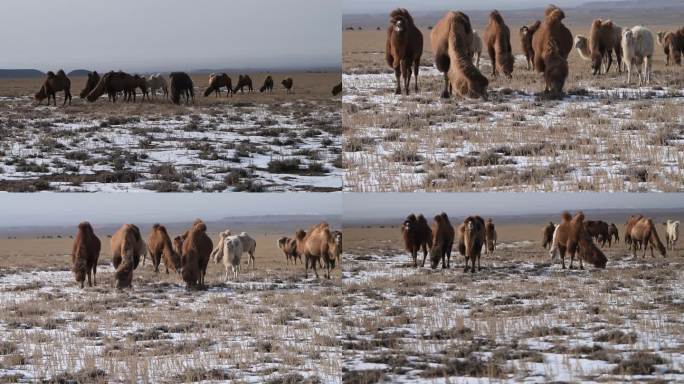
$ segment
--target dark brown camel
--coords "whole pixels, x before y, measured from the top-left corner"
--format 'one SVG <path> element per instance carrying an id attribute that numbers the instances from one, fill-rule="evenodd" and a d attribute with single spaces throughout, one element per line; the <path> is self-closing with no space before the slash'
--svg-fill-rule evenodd
<path id="1" fill-rule="evenodd" d="M 532 41 L 534 33 L 538 30 L 542 22 L 538 20 L 531 24 L 526 26 L 522 26 L 519 31 L 519 35 L 521 43 L 521 46 L 525 55 L 527 63 L 527 69 L 531 71 L 534 61 L 534 50 L 532 45 Z"/>
<path id="2" fill-rule="evenodd" d="M 72 96 L 70 92 L 71 82 L 63 70 L 60 69 L 56 75 L 53 71 L 48 71 L 46 79 L 38 92 L 34 96 L 35 99 L 40 105 L 46 97 L 48 100 L 48 107 L 50 104 L 50 98 L 52 98 L 56 107 L 56 93 L 64 91 L 64 98 L 63 107 L 68 101 L 70 106 L 71 104 Z"/>
<path id="3" fill-rule="evenodd" d="M 405 94 L 408 95 L 411 77 L 411 69 L 413 69 L 415 87 L 414 87 L 416 94 L 419 90 L 418 85 L 418 79 L 420 60 L 423 49 L 423 37 L 421 32 L 416 26 L 410 13 L 405 8 L 397 8 L 390 13 L 389 25 L 387 30 L 386 49 L 385 54 L 387 63 L 394 71 L 397 84 L 395 91 L 396 94 L 402 94 L 401 83 L 401 79 L 403 76 Z"/>
<path id="4" fill-rule="evenodd" d="M 282 80 L 281 84 L 282 84 L 288 94 L 294 92 L 293 87 L 293 79 L 291 78 L 287 78 L 283 80 Z"/>
<path id="5" fill-rule="evenodd" d="M 446 213 L 442 212 L 442 213 L 434 217 L 434 223 L 432 227 L 432 232 L 433 238 L 430 253 L 431 268 L 434 269 L 438 266 L 441 260 L 443 270 L 450 267 L 450 258 L 455 236 L 455 232 Z"/>
<path id="6" fill-rule="evenodd" d="M 233 88 L 233 93 L 237 93 L 238 89 L 241 93 L 244 93 L 244 88 L 247 87 L 249 93 L 253 91 L 252 80 L 248 75 L 239 75 L 238 81 L 234 89 Z"/>
<path id="7" fill-rule="evenodd" d="M 421 266 L 424 266 L 428 251 L 432 246 L 432 232 L 424 216 L 420 213 L 417 217 L 415 214 L 410 214 L 403 223 L 401 230 L 405 248 L 411 255 L 413 263 L 413 268 L 417 267 L 417 257 L 418 253 L 422 248 L 423 254 L 423 260 Z"/>
<path id="8" fill-rule="evenodd" d="M 100 75 L 96 72 L 98 71 L 92 71 L 94 72 L 89 72 L 87 75 L 87 79 L 86 84 L 84 88 L 80 93 L 80 95 L 79 95 L 81 99 L 85 99 L 92 90 L 96 87 L 100 80 Z"/>
<path id="9" fill-rule="evenodd" d="M 78 231 L 74 243 L 72 251 L 72 268 L 76 281 L 80 283 L 82 289 L 84 286 L 84 282 L 87 274 L 88 286 L 97 285 L 96 273 L 99 256 L 101 248 L 101 242 L 94 233 L 93 229 L 89 222 L 83 222 L 78 225 Z"/>
<path id="10" fill-rule="evenodd" d="M 226 73 L 216 74 L 212 73 L 209 78 L 209 84 L 207 88 L 204 93 L 205 97 L 209 96 L 213 91 L 216 97 L 220 96 L 222 87 L 227 87 L 227 97 L 232 95 L 232 81 L 230 77 Z"/>
<path id="11" fill-rule="evenodd" d="M 171 84 L 170 89 L 171 97 L 171 101 L 175 104 L 180 104 L 181 97 L 185 96 L 186 104 L 191 102 L 191 99 L 194 104 L 194 85 L 191 78 L 187 73 L 183 72 L 174 72 L 169 75 Z"/>
<path id="12" fill-rule="evenodd" d="M 274 83 L 272 76 L 270 75 L 268 75 L 265 79 L 263 84 L 261 88 L 260 87 L 260 92 L 262 92 L 267 91 L 273 93 Z"/>

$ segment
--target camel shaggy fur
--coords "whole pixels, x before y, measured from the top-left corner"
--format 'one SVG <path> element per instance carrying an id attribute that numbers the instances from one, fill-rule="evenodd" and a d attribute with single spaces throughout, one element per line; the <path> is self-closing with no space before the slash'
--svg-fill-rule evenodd
<path id="1" fill-rule="evenodd" d="M 147 77 L 147 84 L 151 93 L 152 97 L 155 97 L 158 90 L 161 91 L 164 97 L 168 97 L 169 92 L 168 91 L 168 87 L 166 79 L 159 73 L 151 75 Z"/>
<path id="2" fill-rule="evenodd" d="M 489 14 L 489 22 L 484 32 L 484 40 L 492 65 L 492 76 L 497 76 L 497 70 L 502 72 L 509 80 L 512 76 L 514 61 L 510 40 L 510 31 L 499 12 L 495 10 Z"/>
<path id="3" fill-rule="evenodd" d="M 292 93 L 294 92 L 293 87 L 293 79 L 291 78 L 287 78 L 283 80 L 282 81 L 281 83 L 286 90 L 286 93 Z"/>
<path id="4" fill-rule="evenodd" d="M 87 77 L 86 84 L 84 88 L 80 93 L 79 95 L 81 99 L 85 99 L 90 92 L 96 87 L 100 80 L 100 75 L 96 72 L 98 71 L 94 71 L 92 72 L 88 72 Z"/>
<path id="5" fill-rule="evenodd" d="M 432 246 L 432 232 L 425 218 L 422 214 L 416 215 L 412 213 L 406 219 L 403 223 L 401 229 L 405 249 L 412 255 L 413 267 L 417 267 L 417 257 L 418 253 L 422 248 L 423 254 L 423 260 L 421 266 L 424 266 L 428 251 Z"/>
<path id="6" fill-rule="evenodd" d="M 268 75 L 265 79 L 263 84 L 261 88 L 260 87 L 260 92 L 268 91 L 273 93 L 274 83 L 273 79 L 271 75 Z"/>
<path id="7" fill-rule="evenodd" d="M 211 254 L 211 258 L 217 263 L 222 260 L 226 269 L 225 280 L 228 280 L 228 270 L 230 267 L 236 280 L 241 267 L 241 258 L 243 253 L 247 252 L 250 257 L 248 261 L 248 265 L 251 263 L 254 268 L 254 255 L 256 244 L 255 240 L 244 232 L 239 235 L 232 235 L 230 229 L 219 233 L 219 241 L 216 247 Z"/>
<path id="8" fill-rule="evenodd" d="M 632 69 L 636 68 L 639 78 L 639 86 L 643 85 L 644 79 L 646 83 L 650 85 L 652 68 L 652 57 L 654 53 L 654 39 L 651 31 L 641 26 L 636 26 L 625 31 L 622 36 L 622 50 L 624 51 L 628 74 L 627 83 L 631 82 Z M 641 65 L 643 65 L 643 70 L 644 76 L 642 77 Z"/>
<path id="9" fill-rule="evenodd" d="M 84 286 L 84 282 L 87 274 L 88 286 L 97 285 L 96 276 L 97 264 L 101 248 L 101 242 L 94 233 L 93 229 L 89 222 L 81 222 L 78 226 L 78 231 L 73 245 L 71 257 L 72 261 L 72 268 L 76 281 L 80 283 L 82 289 Z"/>
<path id="10" fill-rule="evenodd" d="M 629 232 L 632 242 L 632 255 L 636 258 L 636 245 L 637 241 L 642 244 L 644 253 L 642 257 L 645 258 L 647 245 L 649 248 L 650 246 L 651 256 L 655 258 L 653 250 L 655 246 L 664 258 L 666 255 L 666 249 L 660 240 L 653 222 L 650 218 L 642 217 L 633 223 Z"/>
<path id="11" fill-rule="evenodd" d="M 487 256 L 491 256 L 496 248 L 497 238 L 497 233 L 492 219 L 488 218 L 485 223 L 484 227 L 485 231 L 485 240 L 486 250 Z"/>
<path id="12" fill-rule="evenodd" d="M 639 240 L 633 241 L 631 235 L 631 231 L 634 226 L 643 216 L 639 214 L 637 215 L 631 215 L 627 220 L 625 224 L 624 243 L 630 248 L 633 244 L 640 248 L 640 244 Z"/>
<path id="13" fill-rule="evenodd" d="M 124 96 L 124 101 L 129 100 L 135 93 L 136 88 L 144 86 L 141 82 L 140 78 L 121 71 L 110 71 L 101 77 L 100 80 L 90 93 L 86 97 L 87 102 L 93 102 L 106 92 L 111 102 L 116 102 L 117 94 L 123 92 Z"/>
<path id="14" fill-rule="evenodd" d="M 156 223 L 153 226 L 148 236 L 148 250 L 155 272 L 159 272 L 159 266 L 163 258 L 166 274 L 168 274 L 170 269 L 175 272 L 180 272 L 180 256 L 174 249 L 172 243 L 165 226 Z"/>
<path id="15" fill-rule="evenodd" d="M 305 264 L 305 275 L 308 279 L 308 269 L 310 265 L 313 269 L 317 279 L 318 277 L 316 266 L 321 258 L 323 260 L 326 268 L 326 278 L 330 278 L 330 271 L 334 266 L 334 261 L 338 255 L 337 244 L 331 232 L 327 223 L 323 222 L 310 228 L 308 232 L 299 229 L 295 234 L 297 248 L 297 252 L 304 256 Z"/>
<path id="16" fill-rule="evenodd" d="M 599 268 L 605 268 L 607 262 L 607 258 L 593 242 L 591 237 L 587 231 L 584 222 L 585 215 L 579 211 L 573 218 L 568 212 L 564 212 L 561 216 L 561 223 L 556 227 L 553 237 L 553 243 L 549 253 L 552 259 L 556 259 L 557 256 L 561 256 L 562 266 L 565 270 L 565 256 L 568 252 L 571 258 L 570 269 L 574 268 L 573 266 L 575 255 L 577 255 L 580 263 L 580 269 L 584 269 L 583 264 L 584 260 Z"/>
<path id="17" fill-rule="evenodd" d="M 418 81 L 419 67 L 423 49 L 423 37 L 421 32 L 416 26 L 410 13 L 405 8 L 397 8 L 390 13 L 389 25 L 387 29 L 386 50 L 385 49 L 386 62 L 394 71 L 397 84 L 395 91 L 396 94 L 402 94 L 401 82 L 402 76 L 404 81 L 404 92 L 408 96 L 411 77 L 413 69 L 415 87 L 414 88 L 416 94 L 419 90 Z"/>
<path id="18" fill-rule="evenodd" d="M 46 79 L 38 92 L 34 95 L 34 99 L 40 104 L 44 99 L 48 98 L 48 107 L 50 104 L 50 98 L 54 99 L 54 104 L 56 107 L 56 93 L 63 91 L 64 93 L 64 98 L 63 107 L 68 101 L 70 106 L 71 104 L 72 96 L 70 90 L 71 82 L 63 70 L 60 69 L 56 75 L 53 71 L 48 71 Z"/>
<path id="19" fill-rule="evenodd" d="M 213 242 L 206 233 L 207 228 L 205 223 L 198 219 L 194 221 L 192 226 L 184 235 L 181 257 L 181 272 L 183 279 L 186 283 L 188 289 L 204 287 L 206 271 L 207 267 L 213 247 Z"/>
<path id="20" fill-rule="evenodd" d="M 612 64 L 612 52 L 615 52 L 618 72 L 621 72 L 622 66 L 622 61 L 623 49 L 621 45 L 622 32 L 622 28 L 616 25 L 610 20 L 604 21 L 600 19 L 595 19 L 592 24 L 588 44 L 590 60 L 593 74 L 600 74 L 605 62 L 605 68 L 604 73 L 608 73 Z M 584 52 L 580 51 L 581 55 L 584 57 L 586 53 L 586 49 Z"/>
<path id="21" fill-rule="evenodd" d="M 296 244 L 296 240 L 292 238 L 286 237 L 282 237 L 278 239 L 277 244 L 278 247 L 283 253 L 285 255 L 287 264 L 291 262 L 296 265 L 297 261 L 297 257 L 301 263 L 301 256 L 297 252 Z"/>
<path id="22" fill-rule="evenodd" d="M 468 16 L 461 12 L 449 11 L 434 27 L 431 32 L 431 44 L 437 69 L 444 74 L 444 87 L 441 98 L 449 98 L 454 90 L 461 96 L 473 98 L 487 98 L 487 91 L 488 81 L 472 63 L 472 52 L 473 30 Z"/>
<path id="23" fill-rule="evenodd" d="M 614 241 L 617 245 L 619 242 L 619 232 L 617 226 L 613 223 L 612 222 L 609 226 L 608 230 L 608 234 L 610 241 Z"/>
<path id="24" fill-rule="evenodd" d="M 434 222 L 432 228 L 432 246 L 430 250 L 431 269 L 436 269 L 441 260 L 443 270 L 450 267 L 450 263 L 451 253 L 455 237 L 455 232 L 446 213 L 442 212 L 434 217 Z"/>
<path id="25" fill-rule="evenodd" d="M 481 56 L 483 47 L 483 42 L 480 36 L 477 31 L 473 31 L 473 37 L 471 49 L 471 58 L 474 62 L 476 67 L 479 69 Z"/>
<path id="26" fill-rule="evenodd" d="M 183 72 L 174 72 L 169 75 L 171 86 L 170 85 L 171 101 L 175 104 L 180 104 L 181 97 L 184 96 L 187 103 L 194 102 L 194 85 L 191 78 L 187 73 Z"/>
<path id="27" fill-rule="evenodd" d="M 237 93 L 238 89 L 241 93 L 244 93 L 244 88 L 247 87 L 249 93 L 253 91 L 252 79 L 247 75 L 239 75 L 237 84 L 233 90 L 233 93 Z"/>
<path id="28" fill-rule="evenodd" d="M 562 10 L 554 6 L 549 6 L 545 12 L 545 17 L 539 28 L 534 34 L 532 40 L 532 44 L 534 52 L 534 67 L 536 71 L 544 74 L 545 86 L 545 92 L 558 96 L 562 94 L 562 90 L 566 79 L 568 75 L 568 66 L 567 59 L 573 44 L 572 34 L 562 22 L 565 16 Z"/>
<path id="29" fill-rule="evenodd" d="M 339 83 L 333 87 L 331 92 L 332 94 L 332 96 L 336 96 L 340 94 L 342 91 L 342 82 Z"/>
<path id="30" fill-rule="evenodd" d="M 519 36 L 523 52 L 526 58 L 527 65 L 527 69 L 531 71 L 534 60 L 534 50 L 532 44 L 532 40 L 535 33 L 539 28 L 542 22 L 538 20 L 531 24 L 526 26 L 522 26 L 519 31 Z"/>
<path id="31" fill-rule="evenodd" d="M 676 250 L 676 245 L 678 241 L 679 235 L 679 230 L 680 222 L 678 221 L 666 220 L 668 221 L 662 224 L 666 227 L 666 238 L 667 248 L 671 250 Z"/>
<path id="32" fill-rule="evenodd" d="M 590 236 L 604 247 L 607 241 L 610 248 L 611 245 L 611 239 L 609 233 L 609 227 L 607 223 L 603 221 L 599 220 L 597 221 L 589 220 L 585 222 L 585 226 L 587 231 Z"/>
<path id="33" fill-rule="evenodd" d="M 547 225 L 542 228 L 542 246 L 546 249 L 552 245 L 553 241 L 553 236 L 556 226 L 553 222 L 549 222 Z"/>
<path id="34" fill-rule="evenodd" d="M 131 287 L 132 285 L 133 270 L 137 268 L 140 261 L 141 256 L 146 253 L 146 246 L 138 227 L 132 224 L 124 224 L 112 235 L 111 240 L 112 259 L 115 272 L 116 288 L 121 289 Z"/>
<path id="35" fill-rule="evenodd" d="M 468 272 L 475 273 L 475 261 L 477 260 L 478 270 L 481 270 L 480 261 L 482 247 L 485 245 L 485 221 L 479 216 L 468 216 L 459 227 L 459 251 L 465 258 L 465 263 L 464 272 Z M 471 262 L 472 266 L 469 266 L 469 261 Z"/>
<path id="36" fill-rule="evenodd" d="M 206 89 L 204 93 L 205 97 L 209 96 L 213 91 L 216 97 L 220 96 L 222 87 L 227 87 L 227 96 L 232 96 L 232 81 L 230 77 L 225 73 L 218 74 L 212 73 L 209 77 L 208 87 Z"/>
<path id="37" fill-rule="evenodd" d="M 662 39 L 661 45 L 663 46 L 665 54 L 667 58 L 666 64 L 675 63 L 673 64 L 681 65 L 681 58 L 684 53 L 684 27 L 674 32 L 668 32 L 663 34 L 661 39 L 659 32 L 659 43 Z"/>

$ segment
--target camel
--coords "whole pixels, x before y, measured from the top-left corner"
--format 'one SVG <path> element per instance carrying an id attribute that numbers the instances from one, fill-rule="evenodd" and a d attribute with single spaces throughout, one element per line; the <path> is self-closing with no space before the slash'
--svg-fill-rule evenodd
<path id="1" fill-rule="evenodd" d="M 204 93 L 204 96 L 207 97 L 214 91 L 216 97 L 220 97 L 222 87 L 227 87 L 227 97 L 232 95 L 232 81 L 230 77 L 225 73 L 218 74 L 212 73 L 209 77 L 208 86 Z"/>
<path id="2" fill-rule="evenodd" d="M 228 268 L 231 267 L 233 274 L 233 278 L 237 280 L 239 271 L 241 270 L 241 257 L 245 250 L 245 246 L 242 242 L 239 236 L 227 236 L 223 241 L 222 251 L 218 252 L 214 260 L 217 264 L 222 258 L 226 270 L 224 280 L 228 281 Z"/>
<path id="3" fill-rule="evenodd" d="M 330 279 L 330 271 L 334 266 L 335 257 L 339 257 L 338 246 L 331 232 L 327 223 L 323 222 L 313 226 L 306 232 L 300 229 L 295 234 L 297 253 L 304 255 L 305 265 L 305 277 L 308 278 L 308 269 L 310 265 L 313 269 L 317 279 L 318 277 L 316 266 L 320 258 L 325 262 L 326 272 L 325 277 Z"/>
<path id="4" fill-rule="evenodd" d="M 96 72 L 98 71 L 92 71 L 94 72 L 89 72 L 88 71 L 86 84 L 84 88 L 80 93 L 79 95 L 81 99 L 85 99 L 90 92 L 96 87 L 100 80 L 100 75 Z"/>
<path id="5" fill-rule="evenodd" d="M 673 63 L 681 66 L 681 58 L 684 53 L 684 26 L 678 30 L 674 32 L 670 32 L 663 34 L 662 41 L 661 45 L 663 46 L 667 59 L 666 65 Z"/>
<path id="6" fill-rule="evenodd" d="M 612 52 L 615 51 L 618 72 L 621 74 L 623 49 L 621 45 L 622 32 L 622 28 L 616 25 L 610 20 L 595 19 L 592 23 L 588 40 L 583 36 L 577 36 L 575 39 L 575 47 L 583 59 L 591 61 L 592 73 L 594 75 L 600 74 L 604 68 L 603 73 L 608 73 L 612 64 Z"/>
<path id="7" fill-rule="evenodd" d="M 239 75 L 238 82 L 233 90 L 233 93 L 237 93 L 238 89 L 241 93 L 244 93 L 244 87 L 247 87 L 249 93 L 253 91 L 252 81 L 251 78 L 247 75 Z"/>
<path id="8" fill-rule="evenodd" d="M 46 79 L 38 92 L 34 96 L 34 98 L 40 105 L 44 99 L 48 98 L 48 107 L 50 104 L 50 98 L 54 99 L 54 104 L 56 107 L 56 93 L 64 91 L 64 98 L 63 107 L 68 101 L 70 106 L 71 104 L 72 97 L 70 92 L 71 82 L 63 70 L 60 69 L 56 75 L 53 71 L 48 71 Z"/>
<path id="9" fill-rule="evenodd" d="M 408 215 L 401 228 L 402 236 L 405 248 L 411 255 L 413 262 L 413 267 L 417 268 L 417 257 L 418 253 L 422 248 L 423 252 L 423 260 L 421 266 L 424 267 L 426 258 L 428 253 L 428 249 L 432 248 L 432 232 L 425 218 L 422 214 L 417 215 L 413 214 Z"/>
<path id="10" fill-rule="evenodd" d="M 653 250 L 655 246 L 663 257 L 666 257 L 666 249 L 660 240 L 653 222 L 651 218 L 642 217 L 633 223 L 629 232 L 632 243 L 632 256 L 636 258 L 636 242 L 639 241 L 643 247 L 643 258 L 645 258 L 647 246 L 650 246 L 651 256 L 655 258 Z"/>
<path id="11" fill-rule="evenodd" d="M 290 264 L 290 260 L 296 265 L 298 257 L 301 263 L 301 256 L 297 253 L 296 244 L 296 240 L 292 238 L 286 237 L 282 237 L 278 239 L 277 244 L 278 247 L 283 253 L 285 255 L 287 264 Z"/>
<path id="12" fill-rule="evenodd" d="M 205 286 L 205 278 L 207 266 L 213 249 L 213 242 L 206 233 L 207 228 L 205 223 L 198 219 L 193 222 L 192 226 L 184 235 L 181 257 L 181 273 L 188 289 L 201 288 Z"/>
<path id="13" fill-rule="evenodd" d="M 157 74 L 150 75 L 147 79 L 147 84 L 151 93 L 152 97 L 156 97 L 156 91 L 159 89 L 164 97 L 168 97 L 168 86 L 165 78 L 161 74 L 157 73 Z"/>
<path id="14" fill-rule="evenodd" d="M 497 70 L 502 72 L 507 78 L 511 79 L 513 70 L 514 60 L 510 40 L 510 31 L 508 27 L 505 23 L 500 13 L 496 9 L 489 14 L 489 22 L 484 32 L 484 40 L 492 65 L 492 76 L 497 76 Z"/>
<path id="15" fill-rule="evenodd" d="M 265 79 L 263 84 L 261 88 L 260 87 L 260 92 L 268 91 L 272 93 L 273 91 L 274 86 L 274 82 L 272 76 L 270 75 L 268 75 Z"/>
<path id="16" fill-rule="evenodd" d="M 106 92 L 108 95 L 110 100 L 115 103 L 117 96 L 120 92 L 124 92 L 124 100 L 129 100 L 131 93 L 135 93 L 135 89 L 139 86 L 139 81 L 135 79 L 132 75 L 119 71 L 118 72 L 110 71 L 101 77 L 98 83 L 86 97 L 87 102 L 93 102 Z"/>
<path id="17" fill-rule="evenodd" d="M 668 219 L 666 223 L 665 221 L 662 225 L 666 226 L 666 237 L 667 249 L 674 250 L 676 249 L 676 245 L 678 241 L 679 235 L 679 231 L 680 221 L 673 221 Z"/>
<path id="18" fill-rule="evenodd" d="M 148 251 L 153 264 L 154 270 L 157 274 L 159 271 L 159 266 L 163 257 L 166 273 L 169 274 L 169 268 L 175 272 L 180 272 L 180 256 L 174 249 L 172 243 L 165 226 L 156 223 L 153 226 L 148 236 Z"/>
<path id="19" fill-rule="evenodd" d="M 281 83 L 286 90 L 287 93 L 294 93 L 293 86 L 293 79 L 289 77 L 285 79 L 281 81 Z"/>
<path id="20" fill-rule="evenodd" d="M 475 63 L 475 67 L 479 69 L 480 65 L 480 61 L 483 47 L 482 39 L 476 31 L 473 31 L 473 38 L 471 48 L 471 58 Z"/>
<path id="21" fill-rule="evenodd" d="M 441 261 L 443 269 L 450 268 L 450 263 L 451 253 L 454 241 L 455 235 L 454 229 L 450 222 L 446 213 L 442 212 L 434 217 L 434 223 L 432 227 L 432 246 L 430 250 L 431 269 L 436 269 L 440 262 Z"/>
<path id="22" fill-rule="evenodd" d="M 78 231 L 73 245 L 71 257 L 72 261 L 72 268 L 76 281 L 80 283 L 81 288 L 83 289 L 86 276 L 87 275 L 88 287 L 97 286 L 96 277 L 97 264 L 101 248 L 101 242 L 94 233 L 92 226 L 89 222 L 85 221 L 78 224 Z"/>
<path id="23" fill-rule="evenodd" d="M 169 75 L 171 85 L 170 87 L 171 99 L 174 104 L 180 104 L 181 96 L 185 96 L 186 102 L 187 104 L 191 99 L 194 104 L 194 85 L 191 78 L 187 73 L 183 72 L 174 72 Z"/>
<path id="24" fill-rule="evenodd" d="M 431 44 L 435 59 L 435 65 L 440 72 L 444 73 L 444 88 L 441 95 L 442 98 L 449 98 L 454 90 L 460 95 L 466 97 L 487 99 L 487 91 L 488 81 L 473 64 L 471 54 L 473 35 L 470 19 L 462 12 L 449 11 L 434 27 L 431 32 Z"/>
<path id="25" fill-rule="evenodd" d="M 485 223 L 484 227 L 485 233 L 485 237 L 486 253 L 488 257 L 492 255 L 496 247 L 497 239 L 497 233 L 492 219 L 488 218 Z"/>
<path id="26" fill-rule="evenodd" d="M 479 216 L 468 216 L 458 228 L 459 234 L 459 251 L 465 258 L 465 263 L 464 272 L 468 272 L 475 273 L 475 261 L 477 260 L 478 267 L 478 271 L 481 270 L 480 261 L 482 247 L 485 245 L 485 221 Z M 468 265 L 469 261 L 471 262 L 472 267 Z"/>
<path id="27" fill-rule="evenodd" d="M 342 82 L 339 83 L 333 87 L 332 92 L 332 96 L 336 96 L 340 94 L 342 91 Z"/>
<path id="28" fill-rule="evenodd" d="M 631 231 L 634 226 L 644 215 L 638 214 L 636 215 L 631 215 L 627 220 L 625 224 L 624 241 L 627 246 L 630 247 L 634 245 L 640 248 L 640 242 L 637 240 L 633 241 L 631 235 Z"/>
<path id="29" fill-rule="evenodd" d="M 179 236 L 174 237 L 173 242 L 173 248 L 175 252 L 179 255 L 183 254 L 182 253 L 183 238 L 179 234 Z"/>
<path id="30" fill-rule="evenodd" d="M 641 26 L 634 27 L 623 32 L 621 45 L 625 55 L 625 61 L 627 65 L 627 70 L 628 74 L 627 83 L 631 82 L 632 67 L 636 67 L 638 74 L 638 85 L 641 86 L 644 80 L 640 66 L 643 64 L 643 70 L 646 83 L 650 83 L 651 79 L 652 63 L 652 57 L 654 53 L 654 39 L 651 31 Z"/>
<path id="31" fill-rule="evenodd" d="M 542 245 L 544 249 L 546 249 L 552 246 L 553 241 L 553 234 L 555 230 L 556 226 L 553 222 L 550 222 L 542 228 Z"/>
<path id="32" fill-rule="evenodd" d="M 577 255 L 580 263 L 580 269 L 584 269 L 583 264 L 584 260 L 599 268 L 604 268 L 607 262 L 607 258 L 595 245 L 584 224 L 584 213 L 578 212 L 573 218 L 567 211 L 562 213 L 561 218 L 561 222 L 556 228 L 554 232 L 552 246 L 549 253 L 554 260 L 559 254 L 562 262 L 562 268 L 565 269 L 565 255 L 567 251 L 570 254 L 571 260 L 569 268 L 574 269 L 573 265 L 575 256 Z"/>
<path id="33" fill-rule="evenodd" d="M 519 31 L 519 37 L 521 42 L 521 46 L 525 55 L 527 64 L 527 69 L 530 70 L 532 69 L 532 65 L 534 61 L 534 50 L 532 45 L 532 41 L 534 33 L 538 30 L 542 22 L 538 20 L 532 24 L 521 27 Z"/>
<path id="34" fill-rule="evenodd" d="M 532 45 L 534 52 L 534 67 L 536 71 L 544 74 L 545 84 L 545 92 L 557 96 L 562 95 L 562 90 L 566 79 L 568 75 L 568 68 L 567 59 L 572 48 L 573 42 L 572 34 L 562 22 L 565 16 L 562 10 L 554 6 L 549 6 L 545 11 L 545 17 L 539 28 L 534 34 L 532 38 Z"/>
<path id="35" fill-rule="evenodd" d="M 137 75 L 133 75 L 131 80 L 133 85 L 132 89 L 128 91 L 128 96 L 126 101 L 131 101 L 135 102 L 136 98 L 136 89 L 139 88 L 142 93 L 142 100 L 144 101 L 147 96 L 149 102 L 149 94 L 148 90 L 147 81 L 145 77 L 140 76 L 136 74 Z"/>
<path id="36" fill-rule="evenodd" d="M 387 29 L 387 34 L 385 56 L 387 64 L 394 70 L 397 85 L 395 90 L 395 94 L 402 94 L 401 82 L 402 76 L 404 83 L 404 92 L 408 96 L 411 77 L 411 69 L 413 69 L 415 89 L 415 93 L 419 93 L 418 80 L 420 61 L 423 49 L 423 38 L 422 34 L 415 24 L 413 19 L 408 10 L 401 8 L 397 8 L 390 13 L 389 25 Z"/>
<path id="37" fill-rule="evenodd" d="M 141 256 L 146 253 L 146 246 L 138 227 L 132 224 L 124 224 L 112 235 L 111 240 L 112 259 L 115 270 L 116 288 L 120 289 L 132 287 L 132 282 L 133 272 L 138 266 Z"/>
<path id="38" fill-rule="evenodd" d="M 584 223 L 586 228 L 587 233 L 594 239 L 598 242 L 600 242 L 602 247 L 608 242 L 609 248 L 611 245 L 611 238 L 609 234 L 609 227 L 607 223 L 603 221 L 599 220 L 597 221 L 589 220 Z"/>
<path id="39" fill-rule="evenodd" d="M 612 222 L 609 226 L 608 232 L 609 238 L 617 244 L 619 243 L 619 232 L 617 226 L 613 223 Z"/>
<path id="40" fill-rule="evenodd" d="M 672 38 L 669 36 L 673 33 L 672 32 L 660 31 L 658 32 L 657 33 L 657 43 L 661 46 L 663 47 L 663 51 L 665 56 L 666 56 L 666 66 L 669 66 L 670 64 L 669 44 L 665 44 L 667 43 L 665 42 Z"/>

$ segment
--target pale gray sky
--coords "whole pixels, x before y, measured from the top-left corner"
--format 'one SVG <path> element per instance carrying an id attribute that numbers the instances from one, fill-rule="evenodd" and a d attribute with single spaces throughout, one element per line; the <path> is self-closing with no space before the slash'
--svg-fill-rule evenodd
<path id="1" fill-rule="evenodd" d="M 79 0 L 0 0 L 0 68 L 33 68 L 45 71 L 63 68 L 68 71 L 74 69 L 121 69 L 131 71 L 161 71 L 224 68 L 247 69 L 304 69 L 325 67 L 339 68 L 341 53 L 341 0 Z"/>
<path id="2" fill-rule="evenodd" d="M 484 10 L 495 9 L 504 10 L 517 9 L 542 8 L 551 3 L 555 4 L 561 7 L 569 7 L 579 5 L 587 2 L 590 0 L 481 0 L 477 1 L 467 0 L 343 0 L 343 11 L 345 14 L 360 13 L 371 13 L 380 12 L 385 13 L 389 10 L 398 7 L 403 7 L 415 11 L 454 10 Z"/>

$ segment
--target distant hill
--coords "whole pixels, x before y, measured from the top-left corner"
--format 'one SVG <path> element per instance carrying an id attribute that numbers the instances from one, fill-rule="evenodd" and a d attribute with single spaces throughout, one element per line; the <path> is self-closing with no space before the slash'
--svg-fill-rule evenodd
<path id="1" fill-rule="evenodd" d="M 83 69 L 79 69 L 71 71 L 66 75 L 70 77 L 72 76 L 76 77 L 81 76 L 87 76 L 87 75 L 90 71 Z"/>
<path id="2" fill-rule="evenodd" d="M 32 69 L 0 69 L 0 78 L 4 79 L 17 78 L 42 78 L 46 74 L 38 70 Z"/>
<path id="3" fill-rule="evenodd" d="M 680 0 L 652 0 L 648 1 L 638 0 L 624 0 L 620 1 L 595 1 L 584 3 L 580 8 L 607 9 L 613 9 L 617 8 L 628 9 L 638 9 L 669 8 L 684 9 L 684 3 Z"/>

